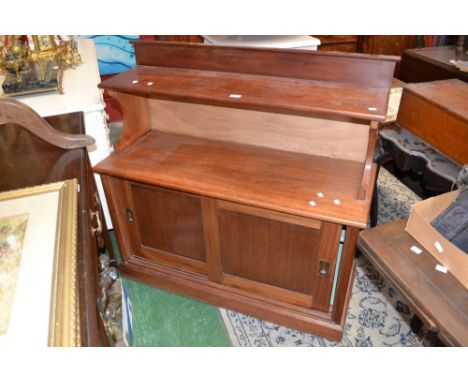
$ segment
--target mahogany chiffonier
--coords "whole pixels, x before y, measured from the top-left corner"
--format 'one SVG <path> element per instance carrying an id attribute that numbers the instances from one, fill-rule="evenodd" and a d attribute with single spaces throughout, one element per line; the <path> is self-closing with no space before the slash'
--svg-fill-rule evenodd
<path id="1" fill-rule="evenodd" d="M 123 132 L 114 153 L 93 168 L 102 176 L 122 256 L 121 271 L 129 277 L 180 294 L 336 340 L 341 339 L 354 273 L 354 253 L 358 231 L 367 226 L 376 170 L 373 158 L 379 121 L 385 119 L 388 97 L 396 58 L 338 53 L 141 41 L 135 43 L 137 67 L 110 79 L 100 85 L 120 102 L 124 118 Z M 341 231 L 345 233 L 343 249 L 339 251 Z"/>

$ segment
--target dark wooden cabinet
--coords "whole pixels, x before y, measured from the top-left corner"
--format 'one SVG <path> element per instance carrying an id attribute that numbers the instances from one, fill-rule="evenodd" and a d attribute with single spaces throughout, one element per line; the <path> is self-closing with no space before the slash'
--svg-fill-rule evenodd
<path id="1" fill-rule="evenodd" d="M 201 43 L 205 42 L 204 41 L 204 38 L 200 35 L 155 35 L 154 38 L 157 41 L 179 42 Z"/>
<path id="2" fill-rule="evenodd" d="M 158 42 L 136 42 L 135 48 L 138 67 L 100 84 L 121 103 L 124 115 L 123 132 L 114 154 L 94 167 L 102 178 L 123 259 L 121 270 L 126 275 L 158 287 L 275 322 L 337 340 L 341 339 L 353 279 L 355 246 L 358 230 L 367 226 L 376 168 L 372 162 L 378 121 L 385 118 L 386 104 L 395 63 L 394 59 L 344 54 Z M 340 236 L 345 232 L 343 251 L 339 252 Z"/>
<path id="3" fill-rule="evenodd" d="M 413 48 L 417 42 L 417 36 L 411 35 L 362 35 L 358 36 L 357 47 L 357 51 L 362 53 L 390 55 L 401 56 L 404 50 Z"/>
<path id="4" fill-rule="evenodd" d="M 86 147 L 62 148 L 54 144 L 56 134 L 59 140 L 64 138 L 59 133 L 74 134 L 84 134 L 83 114 L 79 112 L 53 116 L 45 119 L 56 129 L 49 134 L 38 136 L 23 127 L 27 124 L 40 130 L 37 120 L 18 118 L 16 123 L 10 122 L 0 126 L 0 191 L 5 191 L 51 183 L 69 179 L 77 179 L 80 189 L 78 196 L 77 253 L 76 269 L 78 280 L 80 337 L 80 346 L 96 346 L 109 344 L 97 307 L 98 285 L 98 252 L 104 250 L 104 245 L 112 253 L 112 248 L 105 228 L 98 234 L 95 230 L 98 226 L 97 215 L 103 216 L 98 194 Z M 15 114 L 15 110 L 0 104 L 0 121 L 11 120 Z M 26 116 L 28 107 L 24 106 L 26 111 L 18 111 Z M 8 100 L 0 100 L 0 103 L 8 103 Z M 106 223 L 100 218 L 102 225 Z M 53 138 L 49 143 L 47 138 Z M 83 147 L 87 140 L 83 140 Z"/>
<path id="5" fill-rule="evenodd" d="M 324 51 L 334 51 L 354 53 L 357 52 L 358 44 L 358 35 L 315 35 L 313 36 L 319 39 L 321 43 L 317 50 Z"/>
<path id="6" fill-rule="evenodd" d="M 407 35 L 312 35 L 320 40 L 320 44 L 317 50 L 324 51 L 337 51 L 339 52 L 377 54 L 401 56 L 404 50 L 417 47 L 419 40 L 422 36 Z M 202 35 L 157 35 L 153 38 L 158 41 L 178 42 L 201 43 L 205 42 Z"/>
<path id="7" fill-rule="evenodd" d="M 403 54 L 398 78 L 405 82 L 415 83 L 449 79 L 458 79 L 468 83 L 468 73 L 458 69 L 449 62 L 452 60 L 457 60 L 468 61 L 468 55 L 465 49 L 461 49 L 455 45 L 446 46 L 406 50 Z"/>
<path id="8" fill-rule="evenodd" d="M 321 40 L 321 44 L 318 50 L 327 51 L 354 52 L 370 54 L 393 55 L 400 56 L 405 49 L 414 48 L 418 36 L 406 35 L 313 35 Z"/>

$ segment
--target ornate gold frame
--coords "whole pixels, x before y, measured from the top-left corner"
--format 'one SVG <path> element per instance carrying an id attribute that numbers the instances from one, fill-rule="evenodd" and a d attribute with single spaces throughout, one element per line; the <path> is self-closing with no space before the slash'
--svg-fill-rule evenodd
<path id="1" fill-rule="evenodd" d="M 59 191 L 59 200 L 57 222 L 55 236 L 54 263 L 49 321 L 48 346 L 80 346 L 79 293 L 78 295 L 77 266 L 77 189 L 78 185 L 77 180 L 73 179 L 55 183 L 0 193 L 0 201 Z"/>

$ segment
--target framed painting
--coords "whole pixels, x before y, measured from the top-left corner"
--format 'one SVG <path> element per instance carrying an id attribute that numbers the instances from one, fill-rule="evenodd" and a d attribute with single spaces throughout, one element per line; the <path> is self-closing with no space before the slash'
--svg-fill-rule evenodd
<path id="1" fill-rule="evenodd" d="M 0 346 L 80 346 L 80 337 L 78 286 L 76 270 L 77 220 L 77 183 L 75 179 L 45 185 L 0 193 Z"/>

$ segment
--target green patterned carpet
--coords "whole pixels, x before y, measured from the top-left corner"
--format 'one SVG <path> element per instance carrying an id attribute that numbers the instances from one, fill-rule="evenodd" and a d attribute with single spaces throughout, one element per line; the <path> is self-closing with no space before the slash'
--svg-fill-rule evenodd
<path id="1" fill-rule="evenodd" d="M 215 307 L 144 285 L 124 278 L 124 284 L 130 297 L 133 309 L 133 322 L 134 346 L 171 346 L 182 347 L 189 346 L 193 347 L 206 346 L 230 346 L 230 341 L 220 316 L 219 310 Z"/>

